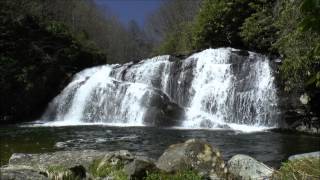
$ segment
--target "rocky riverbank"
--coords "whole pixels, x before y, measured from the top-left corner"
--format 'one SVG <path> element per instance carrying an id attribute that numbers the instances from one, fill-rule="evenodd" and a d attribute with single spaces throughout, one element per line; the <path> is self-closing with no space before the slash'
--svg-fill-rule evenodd
<path id="1" fill-rule="evenodd" d="M 116 180 L 131 179 L 147 179 L 145 180 L 168 179 L 184 179 L 188 180 L 207 179 L 280 179 L 288 174 L 286 167 L 281 167 L 280 170 L 275 170 L 249 156 L 240 154 L 233 156 L 227 163 L 223 160 L 221 152 L 204 141 L 191 139 L 183 143 L 176 144 L 169 146 L 161 156 L 157 160 L 136 154 L 131 153 L 125 150 L 106 152 L 93 150 L 75 151 L 61 151 L 52 153 L 38 154 L 13 154 L 10 159 L 8 165 L 1 167 L 1 180 L 12 179 L 112 179 Z M 297 177 L 306 177 L 310 179 L 316 179 L 320 177 L 319 173 L 320 167 L 320 152 L 316 152 L 311 154 L 293 156 L 284 166 L 290 163 L 300 163 L 307 159 L 309 166 L 315 163 L 311 169 L 316 167 L 313 172 L 305 169 L 305 172 L 299 172 Z M 293 164 L 296 168 L 299 165 Z"/>

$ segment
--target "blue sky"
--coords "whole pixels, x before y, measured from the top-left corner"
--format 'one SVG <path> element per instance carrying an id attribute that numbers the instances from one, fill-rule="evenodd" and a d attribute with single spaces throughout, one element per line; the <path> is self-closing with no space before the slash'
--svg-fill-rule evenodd
<path id="1" fill-rule="evenodd" d="M 160 6 L 161 0 L 95 0 L 98 6 L 103 6 L 101 7 L 107 6 L 112 12 L 114 14 L 119 17 L 120 21 L 126 25 L 130 20 L 135 20 L 141 27 L 143 26 L 147 16 L 149 14 Z"/>

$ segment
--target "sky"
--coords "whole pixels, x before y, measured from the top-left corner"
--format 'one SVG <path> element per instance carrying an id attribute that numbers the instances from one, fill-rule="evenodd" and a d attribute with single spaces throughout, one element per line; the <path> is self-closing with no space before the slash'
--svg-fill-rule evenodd
<path id="1" fill-rule="evenodd" d="M 117 16 L 121 22 L 125 25 L 127 25 L 130 20 L 134 20 L 138 23 L 141 28 L 144 24 L 147 16 L 149 14 L 159 7 L 161 0 L 95 0 L 98 6 L 104 7 L 107 6 L 109 10 L 111 10 L 113 14 Z"/>

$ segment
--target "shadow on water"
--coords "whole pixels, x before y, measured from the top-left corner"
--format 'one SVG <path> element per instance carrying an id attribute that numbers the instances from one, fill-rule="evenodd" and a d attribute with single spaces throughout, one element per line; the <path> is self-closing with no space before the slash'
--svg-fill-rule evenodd
<path id="1" fill-rule="evenodd" d="M 1 165 L 6 164 L 12 153 L 34 153 L 51 152 L 61 150 L 81 150 L 85 149 L 108 150 L 115 150 L 126 149 L 130 151 L 147 155 L 154 158 L 159 157 L 166 148 L 172 144 L 182 142 L 188 139 L 193 138 L 203 139 L 221 150 L 224 158 L 227 160 L 236 154 L 247 154 L 273 167 L 279 167 L 280 163 L 288 158 L 288 156 L 295 154 L 320 150 L 320 137 L 286 133 L 272 132 L 241 133 L 228 130 L 189 130 L 163 129 L 148 127 L 119 127 L 97 126 L 79 126 L 57 127 L 28 127 L 6 126 L 0 128 L 0 156 Z"/>

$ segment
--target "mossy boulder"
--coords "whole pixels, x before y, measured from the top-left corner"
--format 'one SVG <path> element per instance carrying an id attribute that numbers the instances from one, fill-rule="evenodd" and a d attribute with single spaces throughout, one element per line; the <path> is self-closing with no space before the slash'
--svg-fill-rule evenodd
<path id="1" fill-rule="evenodd" d="M 227 169 L 224 161 L 221 156 L 221 154 L 218 149 L 213 148 L 211 145 L 200 140 L 191 139 L 183 143 L 171 145 L 161 156 L 158 160 L 156 164 L 157 168 L 165 172 L 172 173 L 188 170 L 196 171 L 200 175 L 204 177 L 212 177 L 227 178 Z"/>

